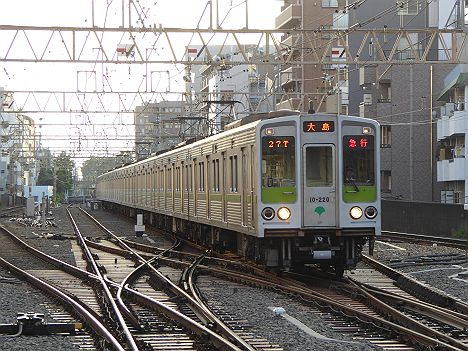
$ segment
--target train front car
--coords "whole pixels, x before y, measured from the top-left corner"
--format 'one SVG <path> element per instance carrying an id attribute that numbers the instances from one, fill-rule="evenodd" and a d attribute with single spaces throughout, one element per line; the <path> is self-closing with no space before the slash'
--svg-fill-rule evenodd
<path id="1" fill-rule="evenodd" d="M 379 154 L 376 149 L 379 144 L 379 126 L 377 122 L 364 118 L 315 114 L 311 115 L 292 116 L 263 121 L 257 125 L 257 142 L 261 149 L 259 153 L 260 166 L 258 199 L 259 233 L 263 243 L 264 261 L 268 266 L 301 267 L 307 264 L 315 264 L 325 267 L 333 267 L 337 274 L 342 274 L 343 270 L 353 268 L 359 260 L 362 247 L 370 237 L 380 234 L 380 209 Z"/>

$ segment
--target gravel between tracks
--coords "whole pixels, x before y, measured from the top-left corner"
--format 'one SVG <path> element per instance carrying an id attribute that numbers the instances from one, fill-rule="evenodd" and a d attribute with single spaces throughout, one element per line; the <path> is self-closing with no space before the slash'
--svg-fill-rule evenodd
<path id="1" fill-rule="evenodd" d="M 101 210 L 89 211 L 90 214 L 99 221 L 116 235 L 126 238 L 133 241 L 148 245 L 156 246 L 160 248 L 168 248 L 172 247 L 172 242 L 168 239 L 164 238 L 162 234 L 156 232 L 147 225 L 144 237 L 136 237 L 134 228 L 136 221 L 127 217 L 117 215 Z"/>
<path id="2" fill-rule="evenodd" d="M 410 274 L 410 276 L 422 282 L 460 299 L 465 302 L 468 302 L 468 278 L 462 279 L 455 276 L 458 273 L 468 270 L 468 263 L 460 265 L 411 265 L 407 267 L 398 268 L 398 270 L 404 273 Z M 397 246 L 395 247 L 377 241 L 375 244 L 374 257 L 387 264 L 393 262 L 409 257 L 429 255 L 434 255 L 457 254 L 468 255 L 468 252 L 460 249 L 437 245 L 436 246 L 403 242 L 399 243 L 394 242 L 389 244 Z"/>
<path id="3" fill-rule="evenodd" d="M 30 287 L 27 283 L 17 280 L 8 272 L 0 267 L 0 277 L 7 278 L 0 281 L 0 323 L 15 323 L 17 312 L 27 312 L 44 313 L 46 316 L 46 321 L 54 321 L 47 315 L 47 311 L 43 303 L 50 300 L 37 290 Z M 49 336 L 32 336 L 6 337 L 0 334 L 0 350 L 5 351 L 24 351 L 37 350 L 46 351 L 69 350 L 79 350 L 79 347 L 71 343 L 67 336 L 61 336 L 57 335 Z M 3 282 L 3 280 L 9 280 L 14 279 L 10 282 Z"/>
<path id="4" fill-rule="evenodd" d="M 52 209 L 53 216 L 58 227 L 48 227 L 43 230 L 38 227 L 26 227 L 16 222 L 12 222 L 7 218 L 1 218 L 0 223 L 6 228 L 16 234 L 30 245 L 37 249 L 75 266 L 75 259 L 71 249 L 71 241 L 68 239 L 61 240 L 49 239 L 44 238 L 43 235 L 47 233 L 56 234 L 62 234 L 66 236 L 74 236 L 73 230 L 67 216 L 65 205 L 58 208 Z"/>
<path id="5" fill-rule="evenodd" d="M 351 335 L 333 333 L 322 318 L 319 317 L 313 309 L 303 305 L 288 297 L 271 291 L 263 290 L 225 281 L 209 276 L 198 276 L 197 285 L 210 304 L 221 306 L 234 317 L 248 320 L 249 324 L 254 326 L 254 334 L 259 337 L 267 339 L 271 344 L 278 344 L 286 351 L 302 351 L 307 350 L 326 351 L 331 350 L 358 351 L 382 350 L 380 348 L 361 341 L 352 344 L 342 341 L 352 341 Z M 323 336 L 341 341 L 335 341 L 323 340 L 310 336 L 283 318 L 275 315 L 268 307 L 283 307 L 287 314 L 297 319 L 310 328 Z"/>

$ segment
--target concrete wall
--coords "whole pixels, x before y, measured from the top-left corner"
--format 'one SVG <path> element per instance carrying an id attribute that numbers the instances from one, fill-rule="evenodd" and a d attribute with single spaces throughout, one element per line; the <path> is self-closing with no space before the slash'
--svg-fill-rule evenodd
<path id="1" fill-rule="evenodd" d="M 382 203 L 382 230 L 387 231 L 391 231 L 438 236 L 450 236 L 457 231 L 463 231 L 468 232 L 468 211 L 465 211 L 463 205 L 453 204 L 445 204 L 425 202 L 416 202 L 402 201 L 384 200 Z"/>

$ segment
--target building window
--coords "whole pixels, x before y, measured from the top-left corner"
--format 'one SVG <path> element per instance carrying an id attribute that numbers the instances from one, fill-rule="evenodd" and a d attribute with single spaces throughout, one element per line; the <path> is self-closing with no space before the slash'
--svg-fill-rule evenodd
<path id="1" fill-rule="evenodd" d="M 338 7 L 338 0 L 322 0 L 322 7 L 330 8 L 331 7 L 333 8 Z"/>
<path id="2" fill-rule="evenodd" d="M 320 35 L 322 40 L 328 40 L 332 38 L 331 32 L 327 31 L 320 31 Z M 331 25 L 321 25 L 320 28 L 322 30 L 328 30 L 333 29 L 333 26 Z"/>
<path id="3" fill-rule="evenodd" d="M 462 192 L 458 191 L 454 191 L 453 203 L 458 204 L 463 203 L 462 198 Z"/>
<path id="4" fill-rule="evenodd" d="M 389 82 L 379 82 L 379 95 L 378 102 L 391 102 L 391 83 Z"/>
<path id="5" fill-rule="evenodd" d="M 398 15 L 417 15 L 418 13 L 418 0 L 397 0 L 396 2 L 398 9 Z"/>
<path id="6" fill-rule="evenodd" d="M 390 171 L 385 170 L 381 171 L 381 191 L 384 192 L 391 192 L 392 185 L 391 182 L 391 171 Z"/>
<path id="7" fill-rule="evenodd" d="M 391 126 L 386 125 L 382 125 L 380 126 L 381 136 L 381 146 L 382 148 L 391 147 Z"/>
<path id="8" fill-rule="evenodd" d="M 347 14 L 340 12 L 336 12 L 334 13 L 333 14 L 333 28 L 336 29 L 346 29 L 349 27 L 348 20 L 348 14 L 346 13 Z"/>

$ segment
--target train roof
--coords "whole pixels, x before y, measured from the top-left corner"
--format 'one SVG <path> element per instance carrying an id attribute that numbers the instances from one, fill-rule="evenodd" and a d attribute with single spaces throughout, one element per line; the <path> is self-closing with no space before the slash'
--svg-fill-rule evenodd
<path id="1" fill-rule="evenodd" d="M 227 125 L 223 131 L 217 134 L 207 137 L 199 139 L 197 138 L 193 138 L 179 144 L 174 148 L 167 150 L 163 150 L 154 155 L 151 156 L 140 161 L 125 165 L 107 172 L 97 177 L 99 178 L 103 175 L 130 168 L 136 166 L 144 164 L 151 161 L 156 160 L 159 156 L 164 155 L 168 156 L 174 153 L 199 146 L 206 142 L 215 141 L 222 138 L 230 136 L 256 126 L 259 123 L 266 120 L 276 118 L 292 116 L 313 116 L 309 114 L 301 115 L 300 111 L 294 110 L 280 110 L 271 112 L 252 114 L 242 119 L 233 122 Z M 336 114 L 316 113 L 313 117 L 325 117 L 336 116 Z M 377 122 L 374 120 L 369 120 L 369 119 L 356 116 L 346 116 L 346 117 L 358 120 Z"/>

